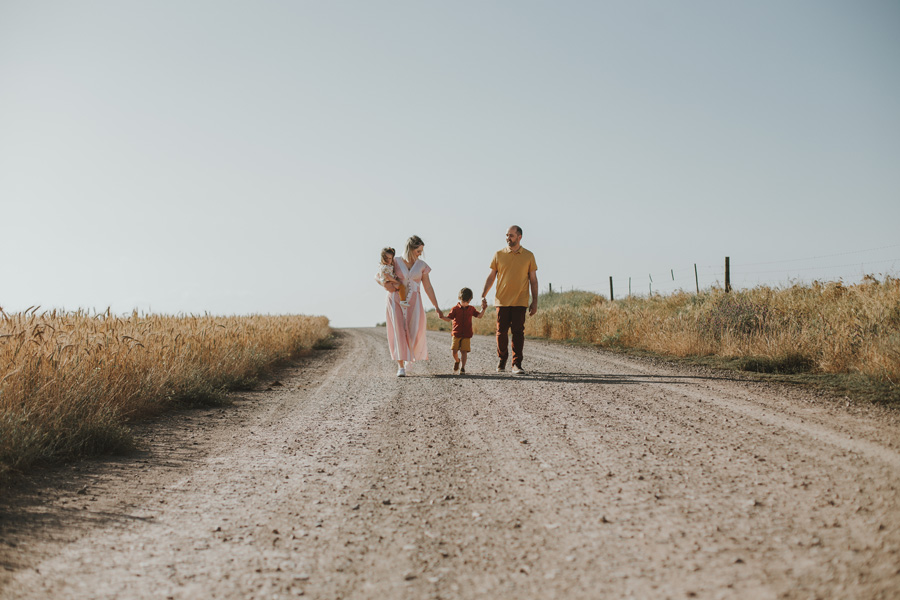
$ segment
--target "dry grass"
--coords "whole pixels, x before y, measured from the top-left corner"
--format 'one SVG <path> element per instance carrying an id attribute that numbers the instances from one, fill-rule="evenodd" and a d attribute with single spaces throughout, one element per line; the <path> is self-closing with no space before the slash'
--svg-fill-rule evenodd
<path id="1" fill-rule="evenodd" d="M 34 464 L 75 456 L 128 449 L 132 443 L 127 423 L 177 404 L 219 402 L 224 390 L 244 386 L 269 365 L 310 348 L 331 334 L 327 318 L 299 316 L 194 317 L 133 314 L 125 319 L 108 313 L 93 316 L 83 312 L 37 314 L 33 309 L 19 314 L 7 314 L 0 309 L 0 478 Z"/>
<path id="2" fill-rule="evenodd" d="M 826 373 L 859 374 L 897 389 L 900 384 L 900 279 L 887 277 L 880 281 L 869 275 L 858 285 L 846 285 L 836 282 L 778 288 L 764 287 L 729 293 L 716 289 L 698 295 L 684 292 L 665 296 L 637 297 L 611 302 L 605 298 L 588 292 L 573 292 L 540 296 L 539 313 L 526 321 L 526 334 L 531 336 L 583 342 L 604 346 L 637 349 L 678 357 L 715 356 L 741 359 L 739 366 L 747 370 L 778 373 Z M 495 321 L 490 310 L 483 319 L 474 321 L 477 334 L 492 334 Z M 429 327 L 437 329 L 449 326 L 429 313 Z"/>

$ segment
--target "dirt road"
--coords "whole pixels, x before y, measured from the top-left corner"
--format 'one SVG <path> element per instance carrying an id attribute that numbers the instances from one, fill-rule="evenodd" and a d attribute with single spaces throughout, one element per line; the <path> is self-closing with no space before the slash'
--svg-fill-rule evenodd
<path id="1" fill-rule="evenodd" d="M 462 598 L 900 598 L 900 420 L 892 411 L 854 407 L 806 392 L 742 380 L 723 372 L 683 369 L 583 348 L 527 340 L 527 377 L 495 374 L 491 338 L 475 338 L 467 376 L 449 375 L 448 333 L 428 333 L 432 361 L 414 366 L 408 379 L 395 378 L 382 329 L 341 330 L 336 347 L 303 360 L 257 391 L 236 394 L 234 407 L 186 411 L 146 426 L 140 433 L 145 450 L 136 456 L 87 462 L 42 476 L 13 493 L 4 492 L 0 514 L 0 597 L 5 598 Z"/>

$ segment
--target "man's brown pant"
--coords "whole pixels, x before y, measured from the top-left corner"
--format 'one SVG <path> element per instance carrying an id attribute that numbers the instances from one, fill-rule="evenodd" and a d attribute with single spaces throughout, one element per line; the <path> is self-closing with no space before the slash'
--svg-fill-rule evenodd
<path id="1" fill-rule="evenodd" d="M 513 306 L 515 307 L 497 307 L 497 327 L 496 331 L 497 351 L 500 361 L 505 364 L 509 356 L 509 346 L 508 332 L 512 328 L 512 341 L 513 365 L 521 366 L 523 355 L 525 322 L 527 307 Z"/>

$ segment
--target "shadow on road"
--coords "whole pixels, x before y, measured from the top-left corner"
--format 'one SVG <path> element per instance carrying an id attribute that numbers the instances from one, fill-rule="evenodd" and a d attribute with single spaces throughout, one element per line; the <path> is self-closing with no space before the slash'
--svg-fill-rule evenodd
<path id="1" fill-rule="evenodd" d="M 27 473 L 9 477 L 0 494 L 0 598 L 5 580 L 16 570 L 32 566 L 41 556 L 31 551 L 29 545 L 39 541 L 71 542 L 100 528 L 136 521 L 156 523 L 148 507 L 121 503 L 116 499 L 119 483 L 124 478 L 137 482 L 150 468 L 178 473 L 192 466 L 198 454 L 197 447 L 184 443 L 184 426 L 167 428 L 166 423 L 179 424 L 186 416 L 199 415 L 206 419 L 212 411 L 202 408 L 181 410 L 162 415 L 135 426 L 139 438 L 144 438 L 142 444 L 150 448 L 133 451 L 126 455 L 115 454 L 81 459 L 71 463 L 31 468 Z M 152 427 L 154 432 L 152 441 L 145 438 Z"/>
<path id="2" fill-rule="evenodd" d="M 461 375 L 447 373 L 431 375 L 428 377 L 461 380 L 469 379 L 482 381 L 486 380 L 526 382 L 548 382 L 564 384 L 580 384 L 584 383 L 593 384 L 619 385 L 664 384 L 687 384 L 694 380 L 718 380 L 737 381 L 737 379 L 722 377 L 636 374 L 623 375 L 619 374 L 596 374 L 528 371 L 525 375 L 516 375 L 509 373 L 468 373 Z"/>

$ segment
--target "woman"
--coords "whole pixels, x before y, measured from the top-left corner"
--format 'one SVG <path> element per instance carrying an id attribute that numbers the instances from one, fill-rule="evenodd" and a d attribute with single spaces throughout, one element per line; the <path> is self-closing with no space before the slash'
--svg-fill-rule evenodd
<path id="1" fill-rule="evenodd" d="M 387 317 L 386 324 L 389 348 L 392 359 L 398 362 L 397 377 L 406 377 L 405 363 L 420 360 L 427 360 L 426 319 L 421 290 L 423 289 L 440 317 L 442 317 L 429 276 L 431 269 L 421 258 L 424 248 L 424 243 L 420 237 L 414 235 L 408 239 L 404 254 L 401 258 L 394 258 L 395 271 L 397 278 L 407 289 L 405 307 L 401 302 L 399 292 L 389 290 L 387 298 Z"/>

